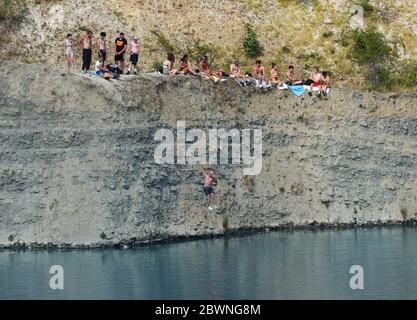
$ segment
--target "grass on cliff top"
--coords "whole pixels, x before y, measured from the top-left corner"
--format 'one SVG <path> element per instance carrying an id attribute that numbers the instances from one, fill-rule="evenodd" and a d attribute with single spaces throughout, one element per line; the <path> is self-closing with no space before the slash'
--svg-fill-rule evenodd
<path id="1" fill-rule="evenodd" d="M 166 57 L 166 53 L 172 51 L 176 56 L 176 64 L 184 53 L 188 53 L 194 68 L 201 54 L 208 54 L 213 69 L 229 70 L 230 63 L 239 58 L 243 71 L 252 71 L 255 59 L 260 58 L 263 62 L 269 76 L 271 62 L 277 63 L 282 79 L 290 63 L 296 67 L 297 78 L 307 78 L 313 66 L 317 66 L 331 74 L 332 85 L 382 91 L 408 91 L 415 90 L 417 83 L 417 73 L 414 59 L 403 59 L 395 55 L 397 46 L 402 47 L 407 54 L 417 52 L 417 39 L 408 26 L 413 24 L 413 13 L 407 11 L 411 1 L 405 1 L 403 5 L 391 0 L 377 1 L 362 0 L 342 1 L 345 6 L 338 7 L 330 2 L 315 0 L 279 0 L 273 1 L 251 0 L 225 1 L 218 4 L 219 12 L 212 8 L 216 20 L 210 20 L 211 10 L 205 21 L 198 13 L 206 14 L 209 6 L 193 0 L 178 0 L 172 5 L 157 6 L 149 1 L 143 1 L 143 10 L 151 9 L 148 15 L 154 15 L 156 20 L 150 19 L 150 26 L 143 26 L 144 34 L 141 38 L 143 51 L 140 68 L 147 71 L 161 64 Z M 42 32 L 47 33 L 48 44 L 32 42 L 30 50 L 21 46 L 18 38 L 13 34 L 3 33 L 0 37 L 7 40 L 8 46 L 0 47 L 0 56 L 9 57 L 29 62 L 43 62 L 46 57 L 58 57 L 55 63 L 64 64 L 61 50 L 63 30 L 42 26 L 43 30 L 35 30 L 34 38 L 42 38 Z M 137 21 L 137 4 L 132 0 L 124 0 L 109 13 L 108 22 L 84 20 L 78 23 L 78 16 L 73 20 L 77 22 L 75 29 L 71 29 L 77 37 L 87 27 L 96 33 L 102 29 L 109 30 L 115 25 L 126 25 L 125 31 L 133 32 L 143 25 Z M 18 16 L 34 3 L 41 4 L 43 14 L 47 15 L 51 6 L 59 0 L 0 0 L 0 16 Z M 364 8 L 366 31 L 373 30 L 382 31 L 382 38 L 378 35 L 352 36 L 350 26 L 351 15 L 346 10 L 354 3 Z M 207 21 L 227 21 L 231 21 L 232 32 L 221 24 L 213 25 L 212 29 L 217 31 L 214 36 L 203 32 L 208 29 Z M 184 15 L 171 18 L 161 14 L 170 15 L 173 7 L 188 11 Z M 253 32 L 245 44 L 248 32 L 244 30 L 246 24 Z M 45 51 L 36 58 L 32 50 Z M 397 23 L 399 15 L 407 18 L 401 23 Z M 388 55 L 382 54 L 387 47 L 392 49 Z M 371 60 L 384 62 L 372 66 Z M 173 19 L 179 29 L 171 28 Z M 87 7 L 92 0 L 83 0 Z M 368 55 L 374 58 L 363 61 Z M 110 0 L 109 5 L 117 3 Z M 165 21 L 159 24 L 154 21 Z"/>
<path id="2" fill-rule="evenodd" d="M 1 1 L 0 2 L 0 20 L 10 18 L 15 18 L 21 15 L 26 8 L 26 1 L 24 0 L 3 0 Z"/>

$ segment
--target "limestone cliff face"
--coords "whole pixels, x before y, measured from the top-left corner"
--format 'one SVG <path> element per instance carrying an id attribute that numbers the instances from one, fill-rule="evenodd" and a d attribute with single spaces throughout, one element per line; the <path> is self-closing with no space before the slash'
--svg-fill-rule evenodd
<path id="1" fill-rule="evenodd" d="M 223 234 L 223 219 L 227 215 L 230 228 L 273 227 L 289 224 L 302 225 L 314 222 L 336 224 L 414 220 L 417 213 L 417 125 L 416 94 L 377 94 L 336 90 L 327 98 L 294 97 L 288 92 L 276 91 L 261 93 L 252 88 L 242 88 L 232 81 L 217 84 L 204 80 L 184 76 L 170 77 L 151 75 L 132 77 L 108 82 L 95 76 L 69 75 L 41 65 L 12 65 L 2 62 L 6 69 L 0 81 L 0 245 L 11 245 L 15 243 L 94 244 L 113 244 L 133 239 L 143 240 L 181 235 Z M 217 187 L 220 209 L 215 213 L 207 211 L 200 174 L 204 165 L 157 165 L 154 160 L 154 133 L 161 128 L 176 128 L 176 120 L 185 120 L 187 128 L 263 128 L 263 170 L 259 176 L 243 176 L 242 165 L 214 165 L 220 176 Z"/>

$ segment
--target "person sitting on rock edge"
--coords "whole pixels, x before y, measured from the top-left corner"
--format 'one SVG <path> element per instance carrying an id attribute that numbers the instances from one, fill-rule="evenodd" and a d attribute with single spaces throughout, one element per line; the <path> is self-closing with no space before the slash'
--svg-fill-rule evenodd
<path id="1" fill-rule="evenodd" d="M 313 88 L 317 88 L 318 90 L 317 97 L 320 97 L 322 88 L 321 87 L 321 82 L 322 76 L 317 67 L 314 67 L 310 78 L 311 79 L 311 83 L 307 88 L 309 96 L 312 96 L 313 90 Z"/>
<path id="2" fill-rule="evenodd" d="M 270 75 L 271 73 L 270 82 L 273 84 L 278 85 L 280 84 L 279 77 L 279 72 L 278 68 L 275 63 L 272 63 L 271 68 Z"/>
<path id="3" fill-rule="evenodd" d="M 254 69 L 253 70 L 254 76 L 256 80 L 256 86 L 260 89 L 263 85 L 265 78 L 265 70 L 263 65 L 262 64 L 261 60 L 256 60 Z"/>
<path id="4" fill-rule="evenodd" d="M 173 53 L 168 53 L 167 58 L 163 63 L 162 70 L 162 74 L 167 75 L 175 75 L 179 73 L 179 71 L 178 70 L 173 68 L 175 60 L 175 57 Z"/>
<path id="5" fill-rule="evenodd" d="M 325 71 L 322 72 L 321 85 L 321 91 L 324 96 L 327 96 L 328 92 L 329 94 L 330 86 L 330 78 L 327 72 Z"/>
<path id="6" fill-rule="evenodd" d="M 294 70 L 294 66 L 290 65 L 286 74 L 285 83 L 286 84 L 290 86 L 299 85 L 300 85 L 304 82 L 301 80 L 294 80 L 295 71 Z"/>
<path id="7" fill-rule="evenodd" d="M 187 75 L 191 75 L 195 76 L 197 74 L 189 67 L 188 60 L 188 56 L 186 53 L 181 59 L 179 62 L 179 69 L 178 67 L 179 72 L 184 74 Z"/>
<path id="8" fill-rule="evenodd" d="M 210 77 L 212 74 L 210 70 L 209 71 L 208 58 L 205 54 L 204 56 L 202 56 L 199 62 L 199 68 L 200 72 L 202 72 L 205 76 Z"/>

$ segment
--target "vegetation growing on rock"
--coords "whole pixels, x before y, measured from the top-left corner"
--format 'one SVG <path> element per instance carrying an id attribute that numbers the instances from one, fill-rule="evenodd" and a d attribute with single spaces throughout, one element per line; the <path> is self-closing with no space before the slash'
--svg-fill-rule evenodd
<path id="1" fill-rule="evenodd" d="M 254 57 L 261 54 L 268 73 L 271 62 L 276 62 L 282 74 L 290 63 L 296 66 L 298 78 L 307 76 L 312 66 L 318 65 L 322 69 L 331 72 L 333 84 L 357 88 L 369 88 L 381 90 L 414 90 L 417 82 L 415 69 L 413 65 L 417 52 L 417 19 L 415 15 L 417 4 L 414 0 L 395 1 L 387 0 L 326 1 L 322 0 L 268 0 L 210 1 L 190 0 L 158 1 L 108 0 L 105 5 L 92 0 L 61 1 L 57 0 L 5 0 L 0 5 L 0 40 L 8 45 L 0 47 L 0 59 L 13 59 L 29 63 L 44 63 L 65 66 L 61 43 L 67 32 L 72 32 L 77 39 L 89 27 L 97 36 L 100 31 L 106 31 L 111 44 L 119 31 L 124 31 L 129 39 L 135 34 L 139 36 L 143 49 L 139 65 L 143 71 L 150 71 L 165 59 L 167 51 L 173 50 L 178 60 L 183 53 L 189 53 L 192 64 L 203 52 L 208 54 L 213 67 L 229 70 L 229 63 L 239 57 L 243 71 L 252 70 Z M 383 45 L 370 47 L 381 53 L 391 63 L 370 68 L 357 59 L 351 50 L 355 48 L 355 41 L 370 40 Z M 362 6 L 364 16 L 364 27 L 352 35 L 351 21 L 357 13 L 351 10 L 353 5 Z M 389 48 L 395 59 L 379 50 Z M 80 51 L 76 50 L 76 63 L 80 63 Z M 378 54 L 375 60 L 380 61 Z"/>

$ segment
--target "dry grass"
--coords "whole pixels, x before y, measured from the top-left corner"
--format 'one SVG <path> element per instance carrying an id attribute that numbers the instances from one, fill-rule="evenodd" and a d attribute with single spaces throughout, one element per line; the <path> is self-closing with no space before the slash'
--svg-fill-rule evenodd
<path id="1" fill-rule="evenodd" d="M 154 61 L 164 61 L 165 51 L 156 49 L 157 45 L 151 34 L 151 30 L 159 30 L 176 45 L 179 56 L 187 47 L 191 49 L 196 40 L 214 47 L 221 54 L 216 61 L 216 67 L 228 70 L 231 61 L 239 57 L 243 68 L 248 71 L 252 70 L 253 60 L 245 57 L 242 49 L 243 25 L 246 21 L 252 24 L 264 49 L 263 61 L 269 74 L 271 62 L 277 63 L 282 77 L 290 63 L 296 66 L 298 78 L 307 75 L 312 65 L 318 65 L 323 69 L 331 72 L 333 84 L 354 87 L 361 87 L 363 82 L 361 71 L 347 56 L 347 50 L 337 42 L 343 30 L 349 29 L 351 17 L 349 13 L 351 1 L 346 0 L 337 2 L 321 0 L 302 1 L 288 0 L 266 0 L 210 1 L 188 0 L 158 1 L 142 0 L 139 6 L 136 0 L 109 0 L 103 5 L 91 0 L 60 1 L 38 0 L 27 0 L 33 16 L 24 21 L 21 31 L 14 29 L 13 34 L 8 31 L 13 29 L 0 30 L 3 37 L 12 38 L 7 49 L 0 50 L 0 58 L 4 58 L 19 47 L 15 59 L 37 62 L 31 53 L 45 51 L 52 63 L 62 65 L 62 41 L 66 32 L 73 32 L 78 38 L 86 27 L 93 29 L 96 35 L 103 30 L 108 33 L 111 44 L 118 31 L 124 30 L 129 40 L 135 34 L 141 38 L 143 47 L 142 58 L 139 63 L 142 70 L 149 70 Z M 383 30 L 389 40 L 399 44 L 404 50 L 406 57 L 415 57 L 417 53 L 417 18 L 414 13 L 417 9 L 417 3 L 412 0 L 399 1 L 389 0 L 376 0 L 371 2 L 377 10 L 366 16 L 366 23 Z M 54 12 L 50 12 L 53 6 L 63 6 L 65 13 L 61 26 L 54 25 Z M 30 34 L 34 37 L 28 43 L 32 48 L 20 48 L 23 34 Z"/>

